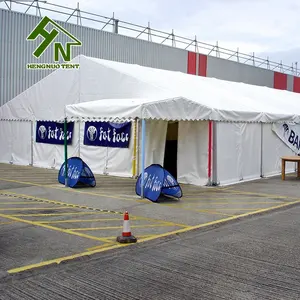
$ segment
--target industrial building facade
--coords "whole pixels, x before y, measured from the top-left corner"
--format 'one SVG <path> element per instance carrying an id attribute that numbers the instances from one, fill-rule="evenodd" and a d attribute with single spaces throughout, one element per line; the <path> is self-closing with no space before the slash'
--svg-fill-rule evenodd
<path id="1" fill-rule="evenodd" d="M 282 73 L 225 59 L 151 42 L 114 33 L 82 26 L 66 22 L 57 21 L 62 27 L 75 36 L 82 42 L 82 46 L 74 49 L 72 54 L 73 58 L 80 53 L 88 56 L 127 63 L 132 63 L 150 67 L 183 72 L 200 76 L 215 77 L 215 78 L 287 90 L 300 93 L 300 78 L 294 75 Z M 0 105 L 4 104 L 49 74 L 51 70 L 26 70 L 26 63 L 35 62 L 32 54 L 36 48 L 37 43 L 26 41 L 27 37 L 41 19 L 40 17 L 4 9 L 0 9 Z M 38 62 L 53 62 L 53 51 L 49 48 Z M 67 40 L 62 36 L 61 43 Z"/>

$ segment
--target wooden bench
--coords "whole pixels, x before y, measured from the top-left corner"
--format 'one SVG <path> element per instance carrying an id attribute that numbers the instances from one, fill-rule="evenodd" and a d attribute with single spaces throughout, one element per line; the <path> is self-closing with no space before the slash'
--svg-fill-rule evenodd
<path id="1" fill-rule="evenodd" d="M 285 157 L 281 157 L 282 163 L 282 173 L 281 171 L 282 180 L 285 180 L 285 172 L 286 162 L 297 162 L 297 176 L 300 177 L 300 156 L 283 156 Z"/>

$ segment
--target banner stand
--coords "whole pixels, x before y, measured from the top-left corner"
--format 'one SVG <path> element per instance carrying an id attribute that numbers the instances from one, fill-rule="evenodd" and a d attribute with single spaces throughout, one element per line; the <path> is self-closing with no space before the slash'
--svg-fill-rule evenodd
<path id="1" fill-rule="evenodd" d="M 152 164 L 145 169 L 139 176 L 136 183 L 136 194 L 141 196 L 143 192 L 143 196 L 153 202 L 157 202 L 161 195 L 170 196 L 178 199 L 182 197 L 182 191 L 180 186 L 176 179 L 165 169 L 161 165 L 157 164 Z"/>
<path id="2" fill-rule="evenodd" d="M 82 186 L 82 185 L 87 186 L 95 187 L 96 185 L 96 181 L 93 173 L 87 164 L 79 157 L 72 157 L 67 160 L 67 164 L 65 164 L 65 162 L 62 164 L 58 174 L 58 182 L 62 184 L 66 184 L 67 181 L 67 186 L 72 188 Z M 66 165 L 67 167 L 67 178 L 66 175 Z"/>

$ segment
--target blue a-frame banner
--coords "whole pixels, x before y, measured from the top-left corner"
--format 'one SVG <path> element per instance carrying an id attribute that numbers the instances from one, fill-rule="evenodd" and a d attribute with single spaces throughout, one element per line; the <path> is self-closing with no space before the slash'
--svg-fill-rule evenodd
<path id="1" fill-rule="evenodd" d="M 159 198 L 161 194 L 178 198 L 182 198 L 182 191 L 180 186 L 175 178 L 165 169 L 161 165 L 157 164 L 153 164 L 149 166 L 144 170 L 144 197 L 152 201 L 156 202 Z M 137 180 L 136 185 L 136 194 L 141 196 L 141 178 L 142 174 L 140 174 Z"/>
<path id="2" fill-rule="evenodd" d="M 67 165 L 68 173 L 67 171 L 68 182 L 68 186 L 71 187 L 75 187 L 79 185 L 79 184 L 88 185 L 92 187 L 96 187 L 96 181 L 93 173 L 89 167 L 81 158 L 77 157 L 72 157 L 67 160 Z M 63 163 L 59 171 L 58 178 L 59 183 L 64 184 L 65 184 L 65 163 Z"/>

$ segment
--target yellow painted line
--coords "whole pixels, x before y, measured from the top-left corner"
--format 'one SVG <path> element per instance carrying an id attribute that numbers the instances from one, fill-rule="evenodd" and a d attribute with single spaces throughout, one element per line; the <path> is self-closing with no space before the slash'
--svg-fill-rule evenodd
<path id="1" fill-rule="evenodd" d="M 272 198 L 277 198 L 289 199 L 293 200 L 300 199 L 297 197 L 286 196 L 280 195 L 272 194 L 256 192 L 251 192 L 236 190 L 232 190 L 229 192 L 236 194 L 253 195 L 255 196 L 256 195 L 263 197 Z"/>
<path id="2" fill-rule="evenodd" d="M 144 238 L 158 236 L 155 234 L 150 234 L 148 235 L 133 235 L 137 238 L 140 239 Z M 116 236 L 108 236 L 110 237 L 104 236 L 106 237 L 102 237 L 109 240 L 115 240 L 116 238 Z"/>
<path id="3" fill-rule="evenodd" d="M 80 228 L 71 228 L 67 230 L 74 232 L 83 231 L 103 230 L 118 229 L 124 228 L 123 227 L 123 226 L 110 226 L 106 227 L 102 227 Z M 134 225 L 129 227 L 134 228 L 141 228 L 158 227 L 176 227 L 172 225 L 156 224 L 148 224 L 146 225 Z"/>
<path id="4" fill-rule="evenodd" d="M 183 198 L 183 199 L 179 201 L 182 202 L 186 203 L 190 201 L 193 202 L 197 201 L 202 202 L 211 202 L 216 201 L 221 202 L 219 201 L 230 202 L 234 202 L 239 201 L 244 199 L 245 200 L 251 201 L 253 198 L 253 201 L 265 200 L 264 199 L 268 197 L 252 197 L 250 196 L 240 197 L 238 195 L 234 195 L 239 197 L 234 198 L 235 197 L 206 197 L 188 198 Z M 263 198 L 262 199 L 258 199 L 261 198 Z"/>
<path id="5" fill-rule="evenodd" d="M 25 198 L 27 198 L 30 200 L 38 201 L 42 201 L 46 203 L 56 204 L 57 205 L 61 205 L 74 208 L 90 209 L 94 209 L 94 208 L 86 206 L 76 205 L 64 202 L 54 200 L 50 200 L 45 198 L 40 198 L 24 194 L 20 194 L 6 191 L 1 191 L 1 192 L 14 195 Z M 145 220 L 154 222 L 158 222 L 166 224 L 169 224 L 173 226 L 187 227 L 189 225 L 184 224 L 180 224 L 167 221 L 162 221 L 158 219 L 144 217 L 131 215 L 131 217 L 141 220 Z M 121 215 L 123 213 L 119 212 L 112 212 L 108 211 L 107 213 L 112 213 L 110 214 L 116 213 Z M 49 216 L 51 215 L 49 214 L 48 214 Z"/>
<path id="6" fill-rule="evenodd" d="M 220 210 L 227 211 L 254 211 L 262 208 L 260 207 L 256 207 L 252 208 L 219 208 Z M 199 210 L 204 211 L 211 212 L 215 212 L 215 210 L 210 208 L 206 208 L 202 209 L 202 208 Z M 194 209 L 197 210 L 199 209 Z"/>
<path id="7" fill-rule="evenodd" d="M 1 202 L 0 200 L 0 205 L 5 205 L 20 204 L 31 204 L 32 206 L 32 201 L 22 202 L 12 202 L 14 201 L 10 202 Z M 36 202 L 36 204 L 45 204 L 41 202 L 40 202 Z"/>
<path id="8" fill-rule="evenodd" d="M 90 195 L 99 196 L 121 200 L 131 201 L 135 201 L 135 198 L 134 200 L 130 200 L 129 198 L 115 196 L 99 193 L 87 192 L 71 189 L 73 188 L 59 187 L 53 187 L 47 186 L 43 184 L 39 184 L 31 182 L 25 181 L 12 180 L 10 179 L 0 178 L 0 181 L 4 181 L 18 183 L 29 185 L 33 186 L 46 187 L 53 189 L 63 190 L 64 191 L 77 193 Z"/>
<path id="9" fill-rule="evenodd" d="M 107 242 L 108 241 L 104 238 L 100 238 L 84 234 L 75 232 L 70 231 L 72 230 L 64 229 L 60 228 L 51 226 L 50 225 L 42 224 L 38 222 L 26 220 L 20 218 L 14 217 L 10 215 L 0 214 L 0 217 L 12 220 L 18 222 L 20 222 L 28 224 L 35 226 L 37 226 L 52 230 L 58 231 L 64 233 L 70 234 L 85 238 L 95 240 Z"/>
<path id="10" fill-rule="evenodd" d="M 110 243 L 102 244 L 104 245 L 100 245 L 93 247 L 85 249 L 88 251 L 92 251 L 94 250 L 106 248 L 112 245 L 113 244 L 111 241 Z M 116 237 L 115 238 L 116 240 Z"/>
<path id="11" fill-rule="evenodd" d="M 50 221 L 39 221 L 39 223 L 44 224 L 51 224 L 68 223 L 79 223 L 94 222 L 117 221 L 121 221 L 122 223 L 123 219 L 121 218 L 102 218 L 98 219 L 94 218 L 96 219 L 70 219 L 66 220 Z M 137 219 L 131 218 L 131 220 L 135 220 Z"/>
<path id="12" fill-rule="evenodd" d="M 62 216 L 79 215 L 95 215 L 100 214 L 98 215 L 105 214 L 109 214 L 106 212 L 76 212 L 72 213 L 54 213 L 46 214 L 48 213 L 38 214 L 10 214 L 10 216 L 19 217 L 33 217 L 56 216 Z"/>
<path id="13" fill-rule="evenodd" d="M 268 208 L 261 209 L 254 212 L 246 213 L 225 218 L 193 226 L 187 228 L 183 228 L 178 230 L 164 233 L 138 240 L 137 243 L 141 243 L 149 241 L 160 238 L 171 236 L 177 234 L 184 233 L 189 231 L 207 227 L 220 224 L 227 222 L 250 216 L 254 216 L 261 213 L 265 212 L 269 212 L 273 210 L 290 206 L 294 204 L 299 204 L 300 200 L 282 204 Z M 42 262 L 21 267 L 8 270 L 8 273 L 11 274 L 22 272 L 34 269 L 53 264 L 59 264 L 62 262 L 68 261 L 87 256 L 123 247 L 132 246 L 136 243 L 129 243 L 127 244 L 119 244 L 104 248 L 91 251 L 87 251 L 73 255 L 69 256 L 62 257 L 55 259 Z"/>
<path id="14" fill-rule="evenodd" d="M 39 223 L 44 224 L 50 224 L 69 223 L 74 223 L 97 222 L 114 221 L 118 221 L 122 222 L 123 220 L 123 218 L 98 218 L 93 219 L 70 219 L 66 220 L 48 221 L 39 221 Z M 176 223 L 165 221 L 157 221 L 163 225 L 164 226 L 185 227 L 189 227 L 189 225 L 178 224 Z M 142 220 L 147 221 L 142 217 L 130 217 L 130 220 L 136 221 L 140 221 Z M 21 216 L 19 215 L 12 215 L 15 216 Z M 20 215 L 23 216 L 29 216 L 27 215 Z M 46 214 L 47 217 L 50 214 Z"/>
<path id="15" fill-rule="evenodd" d="M 229 202 L 212 202 L 200 203 L 202 202 L 196 203 L 191 203 L 185 202 L 187 203 L 180 204 L 177 206 L 197 206 L 218 205 L 222 205 L 226 206 L 230 205 L 251 204 L 274 204 L 277 202 L 275 201 L 265 201 L 261 202 L 255 201 L 245 202 L 241 201 L 231 202 L 227 201 Z M 279 201 L 282 202 L 284 201 Z"/>
<path id="16" fill-rule="evenodd" d="M 0 208 L 0 211 L 19 211 L 36 210 L 53 210 L 62 209 L 66 209 L 66 207 L 45 207 L 47 208 L 43 207 L 33 207 L 27 208 L 29 207 L 23 208 L 25 207 L 19 208 L 20 207 L 14 208 L 16 207 L 12 208 L 11 207 L 9 208 Z M 73 207 L 68 207 L 69 209 L 73 209 Z"/>
<path id="17" fill-rule="evenodd" d="M 228 216 L 232 216 L 232 215 L 224 213 L 218 212 L 208 211 L 201 209 L 197 209 L 189 208 L 184 206 L 180 207 L 174 206 L 170 204 L 161 204 L 161 205 L 175 208 L 183 210 L 191 211 L 196 212 L 200 212 L 210 214 L 217 215 Z"/>

